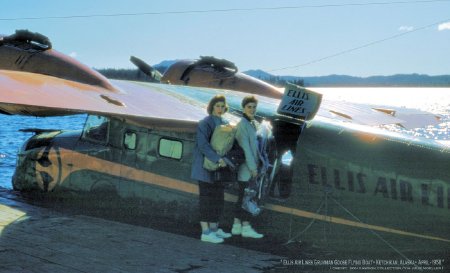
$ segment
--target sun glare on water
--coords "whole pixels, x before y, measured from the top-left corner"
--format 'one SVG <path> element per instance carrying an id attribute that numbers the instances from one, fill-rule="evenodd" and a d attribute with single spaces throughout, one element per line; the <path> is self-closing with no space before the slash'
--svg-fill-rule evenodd
<path id="1" fill-rule="evenodd" d="M 439 116 L 440 120 L 439 124 L 430 126 L 426 128 L 420 128 L 409 130 L 402 129 L 397 126 L 387 127 L 391 131 L 401 132 L 416 137 L 421 137 L 435 140 L 450 147 L 450 88 L 430 88 L 386 87 L 361 88 L 357 87 L 327 88 L 317 88 L 311 87 L 310 89 L 319 93 L 323 94 L 323 100 L 333 100 L 344 101 L 363 104 L 369 104 L 389 108 L 389 106 L 415 109 L 432 113 Z"/>

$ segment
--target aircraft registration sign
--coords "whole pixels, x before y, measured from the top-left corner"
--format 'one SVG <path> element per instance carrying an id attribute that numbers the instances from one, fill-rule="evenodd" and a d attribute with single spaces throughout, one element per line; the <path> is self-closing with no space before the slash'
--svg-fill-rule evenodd
<path id="1" fill-rule="evenodd" d="M 305 120 L 310 120 L 314 117 L 318 110 L 320 106 L 322 98 L 321 94 L 293 84 L 288 83 L 285 88 L 284 94 L 281 101 L 277 111 L 278 113 L 291 116 Z"/>

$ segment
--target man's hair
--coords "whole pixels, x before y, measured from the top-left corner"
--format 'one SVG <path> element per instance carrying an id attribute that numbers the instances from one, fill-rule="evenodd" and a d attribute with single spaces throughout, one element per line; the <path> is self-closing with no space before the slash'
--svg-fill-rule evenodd
<path id="1" fill-rule="evenodd" d="M 207 107 L 207 111 L 210 115 L 212 114 L 214 105 L 218 102 L 223 102 L 225 105 L 225 112 L 229 111 L 228 110 L 228 105 L 227 105 L 225 96 L 221 95 L 215 95 L 209 102 Z"/>
<path id="2" fill-rule="evenodd" d="M 243 98 L 241 105 L 243 109 L 248 103 L 254 103 L 258 104 L 258 100 L 257 99 L 255 96 L 251 95 L 252 96 L 247 96 Z"/>

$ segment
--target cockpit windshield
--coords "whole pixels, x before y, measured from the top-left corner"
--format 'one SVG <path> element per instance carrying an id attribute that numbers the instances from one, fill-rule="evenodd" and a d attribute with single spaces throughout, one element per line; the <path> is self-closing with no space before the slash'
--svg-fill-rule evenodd
<path id="1" fill-rule="evenodd" d="M 108 140 L 109 122 L 109 118 L 101 116 L 93 115 L 89 115 L 86 120 L 86 122 L 83 131 L 82 138 L 88 140 L 97 142 L 106 143 Z"/>

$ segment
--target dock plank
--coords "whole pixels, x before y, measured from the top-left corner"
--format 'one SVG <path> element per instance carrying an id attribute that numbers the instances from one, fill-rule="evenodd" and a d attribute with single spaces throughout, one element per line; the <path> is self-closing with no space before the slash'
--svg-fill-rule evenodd
<path id="1" fill-rule="evenodd" d="M 217 245 L 202 242 L 198 239 L 151 229 L 83 215 L 66 215 L 44 208 L 34 206 L 14 200 L 0 197 L 0 272 L 183 272 L 262 272 L 266 269 L 279 264 L 281 257 L 256 251 L 244 249 L 224 244 Z"/>

